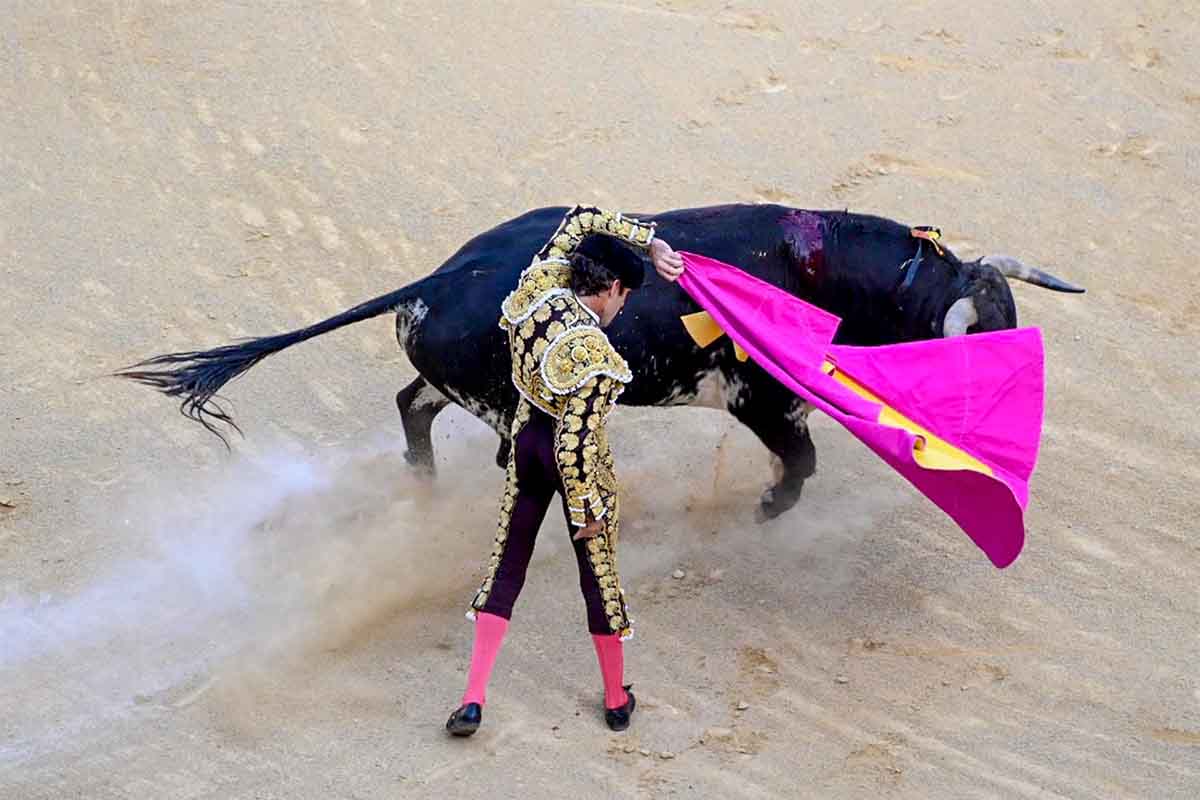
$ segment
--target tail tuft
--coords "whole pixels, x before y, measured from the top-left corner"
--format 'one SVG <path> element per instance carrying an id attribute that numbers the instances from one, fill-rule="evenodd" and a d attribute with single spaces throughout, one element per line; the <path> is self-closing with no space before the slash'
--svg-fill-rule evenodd
<path id="1" fill-rule="evenodd" d="M 181 398 L 180 411 L 184 416 L 197 421 L 229 447 L 229 443 L 219 426 L 225 425 L 242 434 L 228 412 L 216 401 L 218 391 L 227 383 L 247 371 L 268 356 L 290 346 L 345 326 L 395 310 L 414 296 L 431 277 L 365 302 L 318 323 L 287 333 L 252 339 L 203 351 L 179 352 L 156 356 L 114 373 L 114 377 L 126 378 L 154 388 L 168 396 Z"/>
<path id="2" fill-rule="evenodd" d="M 181 398 L 180 413 L 198 422 L 215 435 L 229 448 L 228 440 L 219 426 L 224 425 L 242 434 L 241 430 L 217 400 L 217 393 L 227 383 L 245 372 L 269 355 L 294 342 L 291 333 L 245 341 L 208 350 L 171 353 L 151 358 L 114 373 L 115 377 L 126 378 L 151 387 L 168 396 Z"/>

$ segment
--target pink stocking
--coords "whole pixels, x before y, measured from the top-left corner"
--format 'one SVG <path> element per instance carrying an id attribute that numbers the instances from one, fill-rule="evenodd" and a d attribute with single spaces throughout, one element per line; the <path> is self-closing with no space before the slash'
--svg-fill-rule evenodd
<path id="1" fill-rule="evenodd" d="M 476 617 L 475 634 L 467 686 L 462 702 L 463 706 L 472 703 L 485 704 L 486 690 L 494 664 L 504 639 L 509 622 L 505 618 L 484 612 L 478 612 Z"/>
<path id="2" fill-rule="evenodd" d="M 605 692 L 605 707 L 609 709 L 619 708 L 627 702 L 627 694 L 623 685 L 623 645 L 618 634 L 601 635 L 593 634 L 592 636 L 603 680 Z"/>

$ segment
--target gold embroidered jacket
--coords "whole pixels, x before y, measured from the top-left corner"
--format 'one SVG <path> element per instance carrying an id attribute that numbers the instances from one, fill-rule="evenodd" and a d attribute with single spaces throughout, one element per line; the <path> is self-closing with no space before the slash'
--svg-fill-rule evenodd
<path id="1" fill-rule="evenodd" d="M 604 422 L 632 373 L 623 358 L 616 352 L 599 326 L 599 318 L 571 292 L 569 257 L 585 236 L 594 233 L 608 234 L 640 247 L 649 247 L 655 228 L 617 213 L 577 206 L 566 215 L 558 229 L 524 271 L 516 289 L 502 302 L 500 326 L 508 332 L 513 369 L 512 379 L 524 400 L 559 420 L 555 451 L 573 525 L 583 526 L 589 516 L 599 520 L 613 508 L 616 486 Z"/>

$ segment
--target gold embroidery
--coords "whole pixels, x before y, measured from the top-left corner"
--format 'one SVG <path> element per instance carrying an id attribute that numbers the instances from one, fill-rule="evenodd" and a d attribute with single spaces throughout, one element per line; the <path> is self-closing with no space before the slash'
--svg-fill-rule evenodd
<path id="1" fill-rule="evenodd" d="M 552 341 L 542 359 L 542 377 L 547 387 L 556 394 L 568 394 L 582 387 L 589 379 L 598 375 L 608 375 L 627 384 L 632 378 L 632 374 L 626 362 L 612 347 L 607 338 L 599 329 L 591 326 L 579 326 L 559 335 L 548 331 Z"/>
<path id="2" fill-rule="evenodd" d="M 517 491 L 515 448 L 510 454 L 506 470 L 505 490 L 501 502 L 497 531 L 494 539 L 492 552 L 488 560 L 485 576 L 480 588 L 471 604 L 472 610 L 479 610 L 483 608 L 493 585 L 495 575 L 503 555 Z M 513 442 L 529 420 L 532 409 L 528 401 L 521 399 L 518 404 L 511 429 Z"/>
<path id="3" fill-rule="evenodd" d="M 618 579 L 615 560 L 618 525 L 616 502 L 614 497 L 605 520 L 604 532 L 587 542 L 588 559 L 601 591 L 605 613 L 608 618 L 610 630 L 626 638 L 633 634 L 625 601 L 625 596 Z"/>
<path id="4" fill-rule="evenodd" d="M 602 233 L 618 237 L 635 246 L 648 247 L 654 236 L 654 223 L 645 224 L 633 218 L 625 217 L 621 214 L 590 207 L 575 206 L 567 213 L 555 233 L 539 254 L 538 258 L 564 258 L 570 254 L 589 233 Z"/>
<path id="5" fill-rule="evenodd" d="M 587 544 L 588 563 L 601 589 L 601 595 L 611 631 L 626 639 L 632 632 L 617 572 L 615 552 L 619 529 L 617 490 L 610 450 L 603 422 L 624 386 L 632 377 L 628 366 L 596 326 L 595 316 L 586 311 L 571 291 L 568 258 L 584 237 L 594 232 L 615 236 L 635 245 L 646 246 L 653 240 L 653 227 L 612 212 L 577 207 L 571 210 L 502 304 L 500 326 L 508 332 L 513 368 L 513 381 L 521 395 L 512 428 L 513 442 L 528 420 L 534 406 L 559 419 L 555 445 L 556 458 L 567 495 L 571 524 L 583 525 L 589 517 L 602 521 L 602 533 Z M 484 608 L 504 554 L 517 492 L 514 453 L 510 455 L 497 529 L 483 581 L 472 603 L 474 610 Z"/>
<path id="6" fill-rule="evenodd" d="M 597 471 L 597 483 L 607 494 L 617 494 L 618 487 L 610 459 L 604 459 Z"/>
<path id="7" fill-rule="evenodd" d="M 570 292 L 570 265 L 560 261 L 547 262 L 536 260 L 523 274 L 516 289 L 506 297 L 501 306 L 502 316 L 511 324 L 522 322 L 527 318 L 538 313 L 546 302 Z"/>

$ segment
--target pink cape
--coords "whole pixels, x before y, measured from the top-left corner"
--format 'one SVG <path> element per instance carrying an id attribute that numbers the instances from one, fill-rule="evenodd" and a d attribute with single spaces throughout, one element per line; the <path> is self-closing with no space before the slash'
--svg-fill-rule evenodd
<path id="1" fill-rule="evenodd" d="M 683 253 L 686 269 L 679 283 L 752 360 L 791 390 L 838 421 L 947 513 L 999 569 L 1010 565 L 1020 553 L 1025 539 L 1023 516 L 1029 500 L 1029 481 L 1037 460 L 1043 415 L 1043 349 L 1039 330 L 1029 328 L 878 347 L 851 347 L 831 344 L 840 319 L 730 265 L 695 254 Z"/>

